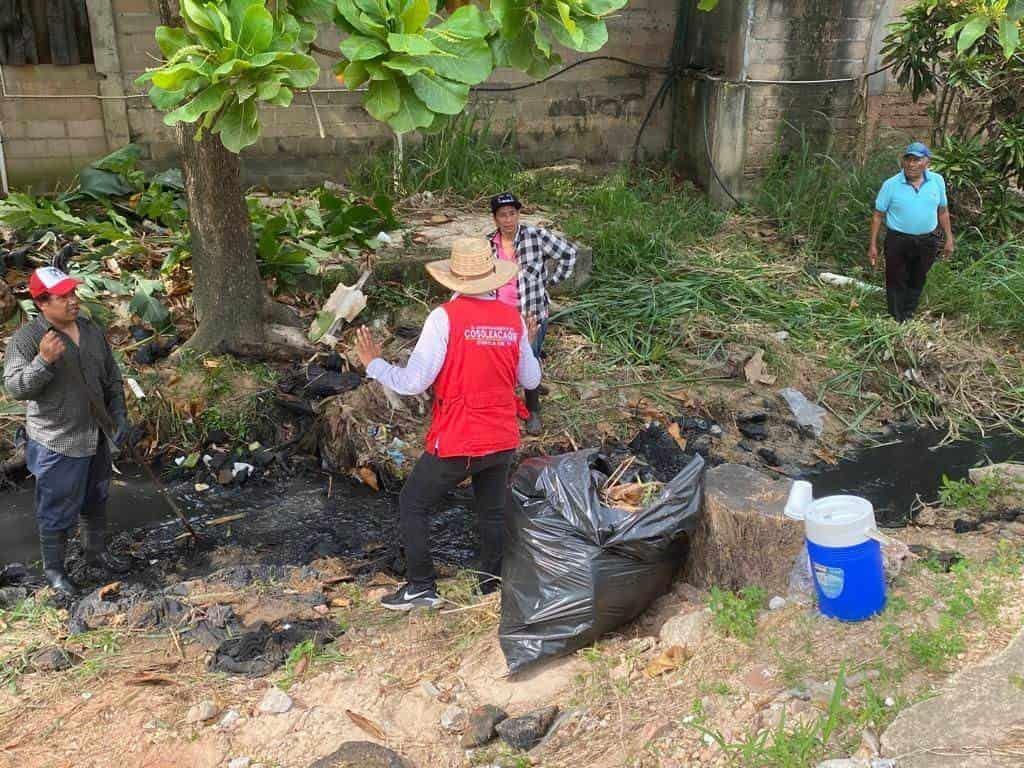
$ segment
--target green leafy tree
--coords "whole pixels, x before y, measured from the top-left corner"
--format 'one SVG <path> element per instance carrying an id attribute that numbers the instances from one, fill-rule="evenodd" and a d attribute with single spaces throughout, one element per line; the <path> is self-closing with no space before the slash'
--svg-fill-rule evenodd
<path id="1" fill-rule="evenodd" d="M 899 83 L 910 90 L 914 99 L 931 98 L 932 142 L 936 149 L 935 166 L 946 175 L 954 192 L 953 201 L 959 213 L 988 230 L 1007 231 L 1024 223 L 1024 205 L 1010 186 L 1024 184 L 1024 47 L 1021 43 L 1021 27 L 1024 22 L 1024 0 L 920 0 L 906 9 L 901 19 L 891 26 L 883 50 L 884 61 L 891 65 Z"/>
<path id="2" fill-rule="evenodd" d="M 193 245 L 194 303 L 199 325 L 188 346 L 200 350 L 264 355 L 292 351 L 296 336 L 281 336 L 280 323 L 291 320 L 287 309 L 268 300 L 262 287 L 241 185 L 238 153 L 258 140 L 261 131 L 259 105 L 289 106 L 296 90 L 310 87 L 320 77 L 319 65 L 309 54 L 320 26 L 331 24 L 343 32 L 335 73 L 348 88 L 366 87 L 363 102 L 368 113 L 401 135 L 415 130 L 436 131 L 466 107 L 471 87 L 486 80 L 496 67 L 513 67 L 538 77 L 560 62 L 555 45 L 583 52 L 598 51 L 608 40 L 605 19 L 628 0 L 493 0 L 485 7 L 453 0 L 450 10 L 432 0 L 256 0 L 158 0 L 162 23 L 155 35 L 165 60 L 138 80 L 150 86 L 150 100 L 165 114 L 164 123 L 175 127 L 185 178 Z"/>

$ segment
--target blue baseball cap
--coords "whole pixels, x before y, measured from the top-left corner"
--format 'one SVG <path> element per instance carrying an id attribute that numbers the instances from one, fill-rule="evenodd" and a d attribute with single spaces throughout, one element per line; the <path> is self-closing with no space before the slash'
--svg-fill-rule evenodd
<path id="1" fill-rule="evenodd" d="M 923 142 L 912 142 L 906 149 L 903 156 L 912 155 L 921 158 L 931 158 L 931 153 L 928 147 Z"/>

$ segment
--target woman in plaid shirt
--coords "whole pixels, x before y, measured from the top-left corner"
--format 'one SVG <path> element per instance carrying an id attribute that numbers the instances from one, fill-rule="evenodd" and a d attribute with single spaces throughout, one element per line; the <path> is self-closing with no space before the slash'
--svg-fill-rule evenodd
<path id="1" fill-rule="evenodd" d="M 570 242 L 553 234 L 544 228 L 521 224 L 519 214 L 522 204 L 514 194 L 505 192 L 491 198 L 490 205 L 497 229 L 488 235 L 495 258 L 503 260 L 517 260 L 519 269 L 517 277 L 499 289 L 498 299 L 519 309 L 524 319 L 534 318 L 539 326 L 533 344 L 534 355 L 540 357 L 548 323 L 550 300 L 546 286 L 559 283 L 572 275 L 577 254 L 576 249 Z M 526 426 L 529 435 L 539 435 L 543 431 L 540 416 L 540 388 L 525 391 L 526 403 L 530 413 Z M 548 258 L 556 260 L 557 264 L 554 274 L 550 276 L 545 262 Z"/>

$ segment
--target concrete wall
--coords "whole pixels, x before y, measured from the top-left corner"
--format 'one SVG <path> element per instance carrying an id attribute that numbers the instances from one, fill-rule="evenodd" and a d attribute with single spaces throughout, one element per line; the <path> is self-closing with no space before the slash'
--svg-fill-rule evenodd
<path id="1" fill-rule="evenodd" d="M 79 168 L 106 153 L 107 145 L 101 102 L 95 99 L 0 99 L 0 126 L 11 186 L 22 186 L 40 178 L 69 178 Z M 36 96 L 68 94 L 99 94 L 98 76 L 93 65 L 61 66 L 39 65 L 35 66 L 3 68 L 7 92 Z"/>
<path id="2" fill-rule="evenodd" d="M 927 138 L 929 121 L 925 104 L 915 104 L 885 72 L 866 81 L 812 84 L 763 84 L 748 81 L 800 81 L 858 77 L 881 66 L 879 53 L 887 26 L 910 0 L 723 0 L 713 14 L 688 13 L 686 24 L 690 65 L 705 68 L 717 81 L 691 74 L 676 106 L 685 169 L 707 186 L 713 196 L 725 203 L 728 197 L 713 176 L 706 159 L 708 148 L 725 186 L 738 197 L 749 197 L 774 156 L 796 145 L 806 134 L 818 149 L 840 156 L 862 156 L 880 144 L 904 141 L 911 136 Z M 707 148 L 704 135 L 705 114 L 708 124 Z M 739 85 L 721 81 L 746 81 Z"/>
<path id="3" fill-rule="evenodd" d="M 568 157 L 606 163 L 627 158 L 642 120 L 661 81 L 657 75 L 611 62 L 599 62 L 582 66 L 549 83 L 510 94 L 478 93 L 472 101 L 500 127 L 515 128 L 520 156 L 526 162 L 536 165 Z M 62 100 L 33 102 L 9 99 L 0 104 L 0 120 L 13 184 L 24 184 L 65 175 L 129 138 L 143 146 L 146 160 L 157 166 L 175 162 L 173 131 L 162 124 L 162 116 L 145 99 L 96 101 Z M 264 130 L 260 142 L 243 153 L 246 182 L 285 189 L 345 175 L 353 165 L 392 142 L 392 133 L 362 110 L 360 94 L 342 91 L 330 73 L 331 59 L 321 59 L 323 74 L 315 95 L 327 138 L 320 138 L 309 96 L 298 94 L 292 107 L 260 109 Z M 37 80 L 46 80 L 48 93 L 139 93 L 133 80 L 156 61 L 159 52 L 152 35 L 158 20 L 155 0 L 89 0 L 97 67 L 81 67 L 76 82 L 68 79 L 67 67 L 51 74 L 41 67 L 4 68 L 9 93 L 27 93 Z M 677 10 L 675 0 L 637 0 L 608 22 L 610 42 L 601 53 L 660 66 L 668 62 Z M 667 144 L 671 110 L 665 109 L 656 114 L 644 134 L 644 149 L 651 154 L 662 153 Z M 519 73 L 500 71 L 490 80 L 492 85 L 527 83 Z M 323 32 L 319 44 L 336 50 L 337 38 Z M 80 123 L 83 133 L 68 134 L 69 126 Z M 97 130 L 97 120 L 105 120 L 106 133 Z M 567 64 L 578 57 L 565 55 Z"/>

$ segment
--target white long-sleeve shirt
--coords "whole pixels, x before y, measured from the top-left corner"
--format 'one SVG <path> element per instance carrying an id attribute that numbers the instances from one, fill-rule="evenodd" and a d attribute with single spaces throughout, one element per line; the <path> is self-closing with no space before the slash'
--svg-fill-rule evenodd
<path id="1" fill-rule="evenodd" d="M 405 367 L 390 364 L 380 358 L 372 360 L 366 370 L 366 375 L 402 395 L 417 395 L 425 391 L 432 385 L 443 366 L 447 351 L 450 326 L 448 316 L 442 307 L 438 307 L 431 312 L 426 320 L 417 343 Z M 526 389 L 535 389 L 541 382 L 541 369 L 530 345 L 524 322 L 521 334 L 517 373 L 518 382 Z M 479 300 L 495 300 L 493 295 L 470 297 Z"/>

